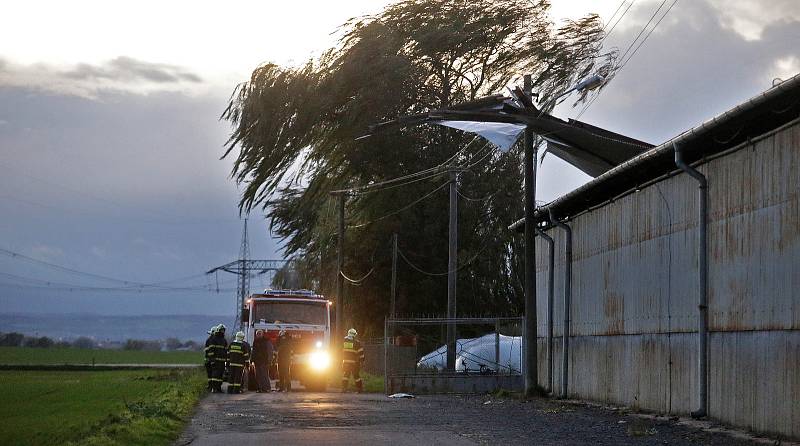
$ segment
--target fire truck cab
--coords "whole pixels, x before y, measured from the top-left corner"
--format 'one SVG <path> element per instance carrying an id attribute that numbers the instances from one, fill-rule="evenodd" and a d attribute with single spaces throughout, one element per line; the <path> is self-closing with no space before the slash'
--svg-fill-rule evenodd
<path id="1" fill-rule="evenodd" d="M 330 378 L 335 369 L 333 362 L 335 355 L 331 349 L 332 322 L 330 301 L 310 290 L 275 290 L 269 289 L 260 294 L 253 294 L 246 301 L 242 310 L 242 321 L 246 326 L 246 339 L 252 346 L 256 331 L 263 330 L 265 335 L 271 339 L 277 350 L 278 333 L 283 329 L 291 339 L 294 352 L 291 369 L 292 380 L 298 380 L 307 389 L 317 391 L 325 391 Z"/>

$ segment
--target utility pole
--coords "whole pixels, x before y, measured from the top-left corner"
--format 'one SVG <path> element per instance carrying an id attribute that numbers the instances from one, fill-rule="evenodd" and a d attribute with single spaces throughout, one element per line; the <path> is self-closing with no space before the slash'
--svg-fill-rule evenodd
<path id="1" fill-rule="evenodd" d="M 457 273 L 457 218 L 458 214 L 457 209 L 457 171 L 451 169 L 450 173 L 449 196 L 449 230 L 448 243 L 449 247 L 448 252 L 448 286 L 447 315 L 448 319 L 452 319 L 456 317 L 456 295 Z M 450 371 L 455 371 L 456 354 L 456 326 L 453 322 L 448 322 L 447 329 L 447 369 Z"/>
<path id="2" fill-rule="evenodd" d="M 343 250 L 344 248 L 345 224 L 345 208 L 346 192 L 338 192 L 339 199 L 338 208 L 338 242 L 337 265 L 336 290 L 336 321 L 337 325 L 336 330 L 336 336 L 337 342 L 344 337 L 344 283 L 342 275 L 344 256 Z"/>
<path id="3" fill-rule="evenodd" d="M 392 239 L 392 263 L 391 286 L 390 313 L 390 318 L 396 318 L 396 306 L 397 264 L 398 242 L 398 234 L 394 232 Z"/>
<path id="4" fill-rule="evenodd" d="M 249 273 L 245 272 L 246 273 L 237 275 L 237 301 L 235 313 L 235 318 L 237 330 L 235 331 L 240 331 L 242 327 L 241 317 L 239 317 L 242 308 L 249 292 L 250 277 Z M 245 218 L 244 223 L 241 243 L 239 260 L 245 265 L 250 255 L 249 247 L 247 223 L 247 218 Z"/>
<path id="5" fill-rule="evenodd" d="M 524 181 L 525 199 L 524 254 L 525 288 L 524 292 L 525 314 L 524 346 L 525 374 L 524 378 L 525 394 L 528 398 L 538 393 L 537 322 L 535 260 L 535 227 L 534 214 L 536 207 L 536 164 L 537 156 L 533 130 L 528 124 L 524 132 L 524 162 L 525 168 Z M 523 87 L 524 93 L 528 98 L 532 99 L 532 80 L 531 75 L 525 75 Z"/>

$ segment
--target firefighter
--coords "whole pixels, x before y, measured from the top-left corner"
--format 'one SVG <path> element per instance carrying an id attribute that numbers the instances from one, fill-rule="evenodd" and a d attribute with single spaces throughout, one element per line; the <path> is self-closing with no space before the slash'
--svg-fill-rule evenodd
<path id="1" fill-rule="evenodd" d="M 208 337 L 205 343 L 204 356 L 204 365 L 206 370 L 207 376 L 207 391 L 211 391 L 213 386 L 212 383 L 212 359 L 213 355 L 212 346 L 213 340 L 218 326 L 214 325 L 207 332 L 209 336 Z"/>
<path id="2" fill-rule="evenodd" d="M 245 335 L 241 330 L 235 334 L 235 338 L 228 348 L 228 363 L 230 379 L 228 387 L 228 393 L 241 393 L 242 380 L 244 372 L 249 366 L 251 350 L 250 346 L 245 340 Z"/>
<path id="3" fill-rule="evenodd" d="M 255 366 L 255 376 L 257 392 L 271 392 L 271 387 L 269 373 L 271 367 L 274 348 L 271 340 L 265 334 L 263 330 L 257 330 L 255 334 L 255 338 L 253 346 L 253 356 L 252 361 Z"/>
<path id="4" fill-rule="evenodd" d="M 351 327 L 348 331 L 343 343 L 342 366 L 342 391 L 346 392 L 348 387 L 350 375 L 354 378 L 356 388 L 359 394 L 363 391 L 363 383 L 360 374 L 360 368 L 364 360 L 364 350 L 361 342 L 356 339 L 357 335 L 357 331 Z"/>
<path id="5" fill-rule="evenodd" d="M 228 346 L 225 337 L 226 328 L 224 324 L 219 324 L 212 339 L 210 354 L 212 374 L 212 393 L 221 393 L 224 372 L 228 354 Z"/>
<path id="6" fill-rule="evenodd" d="M 290 336 L 283 330 L 280 330 L 277 348 L 277 356 L 279 381 L 278 391 L 289 392 L 291 389 L 291 365 L 293 350 Z"/>

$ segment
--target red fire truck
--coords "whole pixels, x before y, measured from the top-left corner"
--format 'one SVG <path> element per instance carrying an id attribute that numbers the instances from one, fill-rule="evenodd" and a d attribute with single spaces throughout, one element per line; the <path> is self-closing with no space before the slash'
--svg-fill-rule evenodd
<path id="1" fill-rule="evenodd" d="M 260 294 L 253 294 L 246 301 L 242 313 L 242 321 L 246 326 L 246 339 L 252 345 L 257 330 L 262 330 L 276 344 L 279 332 L 283 330 L 291 337 L 294 353 L 291 370 L 292 380 L 298 380 L 307 390 L 324 391 L 331 376 L 335 369 L 333 362 L 335 354 L 331 351 L 332 321 L 331 302 L 310 290 L 270 290 Z"/>

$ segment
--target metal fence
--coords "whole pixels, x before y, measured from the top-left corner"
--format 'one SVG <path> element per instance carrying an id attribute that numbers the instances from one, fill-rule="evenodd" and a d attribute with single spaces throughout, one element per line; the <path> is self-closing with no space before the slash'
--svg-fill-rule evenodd
<path id="1" fill-rule="evenodd" d="M 453 391 L 488 390 L 500 386 L 501 382 L 493 378 L 502 377 L 522 377 L 522 337 L 524 320 L 520 317 L 481 317 L 477 318 L 431 318 L 387 319 L 385 325 L 384 352 L 384 372 L 387 392 L 412 389 L 428 391 L 432 393 Z M 454 327 L 456 335 L 454 341 L 455 360 L 447 361 L 448 341 L 448 327 Z M 506 382 L 505 387 L 515 387 Z"/>

